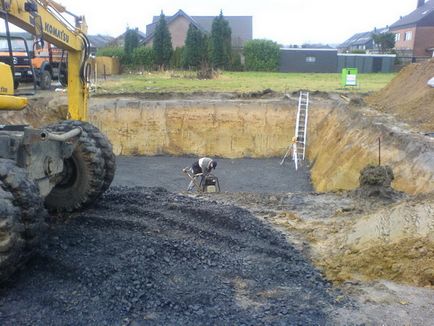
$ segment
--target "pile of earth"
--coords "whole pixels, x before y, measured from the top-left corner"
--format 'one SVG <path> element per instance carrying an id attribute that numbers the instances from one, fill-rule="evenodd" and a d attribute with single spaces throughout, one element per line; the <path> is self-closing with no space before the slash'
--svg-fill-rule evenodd
<path id="1" fill-rule="evenodd" d="M 394 115 L 400 120 L 406 122 L 416 129 L 423 132 L 430 132 L 434 131 L 434 88 L 427 85 L 428 80 L 434 77 L 434 58 L 425 62 L 412 64 L 405 67 L 399 73 L 385 88 L 369 96 L 365 99 L 368 104 L 380 111 Z"/>
<path id="2" fill-rule="evenodd" d="M 428 194 L 411 197 L 395 190 L 389 185 L 394 176 L 389 166 L 369 166 L 362 170 L 359 188 L 352 191 L 323 193 L 255 194 L 242 193 L 228 195 L 222 194 L 217 197 L 224 202 L 231 202 L 248 209 L 287 234 L 292 243 L 297 243 L 323 271 L 329 280 L 340 282 L 352 280 L 366 281 L 377 280 L 389 280 L 405 284 L 433 287 L 434 283 L 434 194 Z"/>
<path id="3" fill-rule="evenodd" d="M 4 124 L 18 124 L 16 125 L 25 124 L 37 128 L 57 122 L 66 119 L 68 110 L 67 99 L 65 95 L 57 92 L 57 96 L 53 96 L 53 93 L 49 92 L 43 92 L 42 94 L 31 98 L 30 96 L 28 106 L 20 111 L 4 111 L 0 112 L 0 121 Z"/>

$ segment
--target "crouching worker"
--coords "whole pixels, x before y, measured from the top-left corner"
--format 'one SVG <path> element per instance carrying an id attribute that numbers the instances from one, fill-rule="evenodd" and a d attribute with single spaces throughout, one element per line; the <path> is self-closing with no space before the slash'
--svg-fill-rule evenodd
<path id="1" fill-rule="evenodd" d="M 200 177 L 201 177 L 199 185 L 200 183 L 201 185 L 204 179 L 212 170 L 216 168 L 217 164 L 217 162 L 216 161 L 212 159 L 207 157 L 203 157 L 194 162 L 190 168 L 188 170 L 192 175 L 193 178 L 190 183 L 187 189 L 187 191 L 189 191 L 193 190 L 196 181 Z M 188 172 L 185 170 L 184 168 L 184 172 Z"/>

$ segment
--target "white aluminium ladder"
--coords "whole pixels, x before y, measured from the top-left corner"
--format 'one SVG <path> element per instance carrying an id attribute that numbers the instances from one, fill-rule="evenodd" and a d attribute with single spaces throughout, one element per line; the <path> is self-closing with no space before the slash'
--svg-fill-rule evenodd
<path id="1" fill-rule="evenodd" d="M 309 97 L 309 93 L 307 92 L 300 91 L 298 106 L 296 121 L 295 131 L 295 135 L 292 140 L 292 144 L 289 146 L 288 150 L 282 160 L 280 164 L 282 165 L 289 152 L 291 152 L 292 158 L 294 162 L 296 170 L 298 170 L 298 162 L 305 159 L 306 152 L 307 136 L 308 119 Z"/>
<path id="2" fill-rule="evenodd" d="M 305 159 L 307 139 L 308 116 L 309 100 L 309 93 L 301 91 L 299 97 L 299 101 L 297 114 L 295 131 L 296 143 L 297 150 L 296 152 L 298 160 L 303 160 Z"/>

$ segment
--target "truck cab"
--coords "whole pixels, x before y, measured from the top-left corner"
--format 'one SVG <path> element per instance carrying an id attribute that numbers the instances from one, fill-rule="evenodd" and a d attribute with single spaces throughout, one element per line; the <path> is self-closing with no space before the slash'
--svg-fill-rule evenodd
<path id="1" fill-rule="evenodd" d="M 29 49 L 27 41 L 23 37 L 19 37 L 15 36 L 10 38 L 11 49 L 9 49 L 9 45 L 7 37 L 4 35 L 0 35 L 0 61 L 12 67 L 13 67 L 14 79 L 14 88 L 16 89 L 20 82 L 34 82 L 35 73 L 32 62 L 32 55 Z M 10 54 L 12 51 L 12 57 Z"/>
<path id="2" fill-rule="evenodd" d="M 66 85 L 66 70 L 67 54 L 62 50 L 47 42 L 43 42 L 42 45 L 34 40 L 27 40 L 22 37 L 11 37 L 12 53 L 12 64 L 7 39 L 5 35 L 0 35 L 0 61 L 14 67 L 14 84 L 16 89 L 20 83 L 35 82 L 41 89 L 46 90 L 51 89 L 52 80 L 56 79 L 60 81 L 62 85 Z"/>
<path id="3" fill-rule="evenodd" d="M 32 64 L 35 73 L 37 84 L 41 89 L 50 89 L 52 80 L 56 79 L 60 81 L 62 85 L 66 85 L 66 72 L 67 68 L 66 66 L 67 54 L 62 50 L 47 42 L 44 42 L 42 47 L 40 46 L 34 46 Z"/>

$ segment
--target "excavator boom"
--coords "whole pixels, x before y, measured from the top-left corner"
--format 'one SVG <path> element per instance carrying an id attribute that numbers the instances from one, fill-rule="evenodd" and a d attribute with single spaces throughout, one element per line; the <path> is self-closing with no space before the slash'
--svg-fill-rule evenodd
<path id="1" fill-rule="evenodd" d="M 6 20 L 28 32 L 49 42 L 57 47 L 68 51 L 68 110 L 70 119 L 85 121 L 88 117 L 87 111 L 89 90 L 86 78 L 86 65 L 89 54 L 89 44 L 85 35 L 87 31 L 87 26 L 83 17 L 74 16 L 75 20 L 75 26 L 72 25 L 59 13 L 67 11 L 64 7 L 54 1 L 42 0 L 0 0 L 0 16 Z"/>

